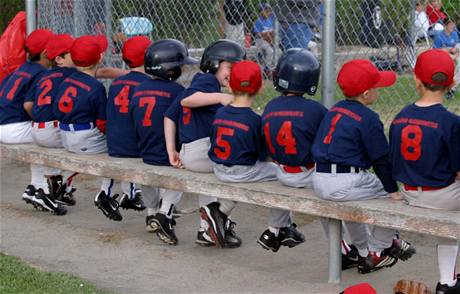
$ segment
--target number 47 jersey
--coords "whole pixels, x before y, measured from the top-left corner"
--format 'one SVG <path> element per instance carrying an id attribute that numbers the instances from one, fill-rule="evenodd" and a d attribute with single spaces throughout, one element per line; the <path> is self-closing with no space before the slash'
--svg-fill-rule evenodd
<path id="1" fill-rule="evenodd" d="M 460 117 L 450 112 L 440 104 L 424 107 L 420 107 L 414 104 L 411 104 L 403 109 L 395 118 L 391 124 L 390 133 L 390 140 L 391 158 L 393 166 L 393 174 L 395 179 L 405 184 L 413 186 L 436 187 L 444 187 L 449 185 L 455 181 L 456 174 L 460 169 Z"/>

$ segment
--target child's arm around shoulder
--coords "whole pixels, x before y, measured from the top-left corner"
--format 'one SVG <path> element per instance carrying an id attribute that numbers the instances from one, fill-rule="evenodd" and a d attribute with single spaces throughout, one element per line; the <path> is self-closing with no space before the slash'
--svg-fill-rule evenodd
<path id="1" fill-rule="evenodd" d="M 111 67 L 105 67 L 101 68 L 98 68 L 96 71 L 96 78 L 105 79 L 114 79 L 127 74 L 129 73 L 129 70 L 125 70 L 117 68 Z"/>
<path id="2" fill-rule="evenodd" d="M 164 117 L 164 130 L 166 146 L 170 164 L 174 167 L 177 168 L 182 168 L 182 163 L 181 163 L 179 154 L 176 149 L 176 128 L 177 130 L 176 123 L 168 117 Z"/>
<path id="3" fill-rule="evenodd" d="M 233 100 L 233 95 L 228 94 L 224 93 L 219 93 L 217 92 L 215 93 L 195 92 L 195 93 L 181 100 L 181 105 L 184 107 L 194 108 L 201 107 L 218 104 L 226 105 L 230 104 Z"/>

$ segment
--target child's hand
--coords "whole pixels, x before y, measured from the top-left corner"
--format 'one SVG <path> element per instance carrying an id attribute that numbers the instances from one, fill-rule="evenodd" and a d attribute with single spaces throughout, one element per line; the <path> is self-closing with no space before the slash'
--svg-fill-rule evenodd
<path id="1" fill-rule="evenodd" d="M 395 200 L 402 200 L 404 199 L 399 192 L 393 192 L 395 193 L 390 193 L 391 198 Z"/>
<path id="2" fill-rule="evenodd" d="M 172 166 L 176 168 L 182 168 L 182 165 L 179 154 L 177 151 L 172 151 L 174 152 L 168 152 L 169 161 Z"/>
<path id="3" fill-rule="evenodd" d="M 459 54 L 459 49 L 458 49 L 455 47 L 452 48 L 448 51 L 451 57 L 454 61 L 458 58 Z"/>
<path id="4" fill-rule="evenodd" d="M 221 99 L 220 103 L 225 106 L 228 105 L 233 102 L 234 96 L 229 94 L 222 93 L 221 95 Z"/>

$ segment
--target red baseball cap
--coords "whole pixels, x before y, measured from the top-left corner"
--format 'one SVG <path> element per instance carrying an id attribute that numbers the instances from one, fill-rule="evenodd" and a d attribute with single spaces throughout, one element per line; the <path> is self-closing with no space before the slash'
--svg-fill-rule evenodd
<path id="1" fill-rule="evenodd" d="M 127 64 L 130 68 L 138 67 L 144 64 L 144 58 L 145 52 L 152 42 L 148 37 L 142 36 L 136 36 L 127 40 L 124 44 L 122 49 L 122 53 L 123 59 Z"/>
<path id="2" fill-rule="evenodd" d="M 232 65 L 229 84 L 231 89 L 234 91 L 244 92 L 252 95 L 258 92 L 262 85 L 262 74 L 260 68 L 258 64 L 252 61 L 243 60 L 243 61 L 237 62 Z"/>
<path id="3" fill-rule="evenodd" d="M 106 51 L 108 44 L 107 39 L 102 35 L 95 36 L 91 35 L 87 35 L 79 37 L 75 40 L 70 50 L 72 60 L 76 66 L 87 67 L 98 63 L 102 53 Z"/>
<path id="4" fill-rule="evenodd" d="M 377 294 L 376 290 L 370 285 L 367 283 L 363 283 L 359 284 L 352 286 L 349 287 L 344 290 L 343 294 Z"/>
<path id="5" fill-rule="evenodd" d="M 25 45 L 31 55 L 35 55 L 40 53 L 44 51 L 47 44 L 49 40 L 54 34 L 53 32 L 47 29 L 37 29 L 30 33 L 26 39 Z"/>
<path id="6" fill-rule="evenodd" d="M 454 81 L 455 64 L 450 55 L 446 52 L 442 50 L 438 49 L 431 49 L 420 54 L 417 59 L 414 71 L 416 77 L 423 82 L 434 85 L 446 86 L 450 86 Z M 447 81 L 443 82 L 432 80 L 436 73 L 444 73 L 447 77 Z"/>
<path id="7" fill-rule="evenodd" d="M 70 53 L 70 50 L 75 40 L 71 35 L 67 34 L 56 34 L 51 37 L 47 44 L 45 48 L 47 57 L 49 60 L 53 60 L 58 56 L 66 53 Z"/>
<path id="8" fill-rule="evenodd" d="M 375 65 L 370 60 L 353 60 L 344 64 L 339 72 L 337 79 L 337 82 L 345 96 L 352 97 L 364 93 L 364 92 L 373 88 L 379 88 L 392 86 L 396 81 L 396 73 L 392 71 L 379 71 Z"/>

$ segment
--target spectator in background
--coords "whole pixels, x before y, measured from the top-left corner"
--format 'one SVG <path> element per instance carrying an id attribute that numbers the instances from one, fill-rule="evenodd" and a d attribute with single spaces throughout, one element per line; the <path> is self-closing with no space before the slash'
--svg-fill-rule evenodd
<path id="1" fill-rule="evenodd" d="M 430 23 L 428 17 L 423 8 L 422 4 L 419 0 L 416 4 L 415 11 L 415 24 L 417 40 L 419 38 L 425 38 L 428 36 L 428 32 L 430 25 Z"/>
<path id="2" fill-rule="evenodd" d="M 283 50 L 286 50 L 292 48 L 308 48 L 308 45 L 313 36 L 312 30 L 318 26 L 317 22 L 319 19 L 321 0 L 276 0 L 275 12 L 276 16 L 280 23 L 281 43 Z"/>
<path id="3" fill-rule="evenodd" d="M 433 48 L 437 48 L 444 49 L 451 55 L 456 62 L 456 72 L 454 78 L 456 84 L 452 90 L 447 94 L 447 98 L 451 98 L 455 93 L 458 88 L 460 81 L 460 53 L 459 55 L 460 47 L 460 42 L 458 34 L 456 30 L 456 25 L 454 21 L 450 19 L 445 19 L 445 25 L 444 23 L 445 29 L 435 36 Z"/>
<path id="4" fill-rule="evenodd" d="M 442 5 L 441 0 L 430 0 L 426 8 L 426 13 L 429 19 L 430 25 L 430 31 L 431 31 L 430 35 L 435 35 L 444 29 L 444 27 L 442 24 L 447 17 L 442 11 Z"/>
<path id="5" fill-rule="evenodd" d="M 275 19 L 274 15 L 273 15 L 271 6 L 267 3 L 260 4 L 260 17 L 256 21 L 253 30 L 255 38 L 255 43 L 258 50 L 262 55 L 263 59 L 263 65 L 265 69 L 267 76 L 270 77 L 271 71 L 274 67 L 274 41 Z"/>
<path id="6" fill-rule="evenodd" d="M 232 40 L 244 47 L 245 45 L 245 34 L 244 17 L 247 13 L 245 8 L 246 0 L 223 0 L 222 11 L 220 19 L 220 28 L 221 34 L 224 38 Z"/>

